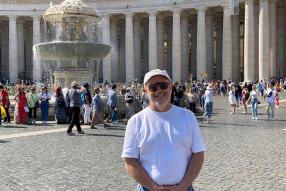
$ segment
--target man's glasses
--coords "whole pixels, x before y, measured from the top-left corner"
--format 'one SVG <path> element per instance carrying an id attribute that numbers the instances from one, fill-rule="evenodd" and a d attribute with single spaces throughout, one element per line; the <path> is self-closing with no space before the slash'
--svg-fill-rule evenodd
<path id="1" fill-rule="evenodd" d="M 160 89 L 164 90 L 168 88 L 169 84 L 169 82 L 158 82 L 153 84 L 147 85 L 148 89 L 152 92 L 156 92 L 159 86 L 160 88 Z"/>

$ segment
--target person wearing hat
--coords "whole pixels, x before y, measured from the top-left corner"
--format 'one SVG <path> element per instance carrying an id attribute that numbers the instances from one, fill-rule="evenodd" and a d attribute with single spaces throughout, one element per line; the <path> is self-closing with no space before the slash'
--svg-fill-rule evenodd
<path id="1" fill-rule="evenodd" d="M 192 184 L 200 172 L 204 159 L 204 153 L 205 149 L 197 121 L 193 113 L 188 110 L 171 104 L 172 83 L 168 74 L 165 70 L 155 69 L 145 74 L 144 81 L 144 88 L 150 99 L 150 103 L 148 107 L 131 117 L 127 124 L 123 148 L 122 156 L 125 160 L 125 167 L 128 172 L 138 183 L 137 191 L 177 190 L 182 191 L 192 191 Z"/>
<path id="2" fill-rule="evenodd" d="M 31 91 L 32 92 L 28 93 L 27 98 L 27 103 L 29 110 L 29 115 L 28 113 L 29 119 L 29 124 L 36 124 L 36 117 L 37 109 L 39 106 L 39 98 L 37 92 L 36 94 L 36 90 L 35 86 L 33 86 L 31 87 Z"/>
<path id="3" fill-rule="evenodd" d="M 212 115 L 213 105 L 213 93 L 214 95 L 213 88 L 213 83 L 212 83 L 208 85 L 204 94 L 205 101 L 204 106 L 205 112 L 202 119 L 203 120 L 206 115 L 208 117 L 207 122 L 208 123 Z"/>
<path id="4" fill-rule="evenodd" d="M 71 120 L 69 126 L 67 130 L 67 135 L 73 136 L 75 134 L 71 132 L 73 128 L 75 124 L 76 125 L 78 133 L 79 134 L 84 134 L 84 130 L 83 132 L 80 125 L 80 114 L 81 100 L 80 93 L 84 90 L 80 89 L 79 84 L 75 81 L 71 83 L 71 87 L 72 87 L 69 91 L 70 106 L 71 116 Z"/>

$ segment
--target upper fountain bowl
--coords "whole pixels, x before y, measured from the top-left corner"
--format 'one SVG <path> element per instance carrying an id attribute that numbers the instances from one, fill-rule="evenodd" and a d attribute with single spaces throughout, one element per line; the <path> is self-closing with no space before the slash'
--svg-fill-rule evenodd
<path id="1" fill-rule="evenodd" d="M 63 19 L 68 18 L 75 18 L 73 17 L 79 18 L 83 18 L 84 22 L 89 23 L 99 22 L 100 17 L 96 10 L 86 5 L 80 0 L 65 0 L 65 1 L 58 5 L 50 6 L 46 11 L 43 17 L 45 21 L 56 22 L 62 22 Z"/>
<path id="2" fill-rule="evenodd" d="M 46 60 L 62 60 L 74 58 L 96 59 L 100 59 L 104 57 L 110 52 L 111 48 L 109 45 L 101 44 L 97 44 L 92 42 L 78 41 L 52 41 L 54 42 L 50 42 L 42 43 L 34 45 L 35 50 L 37 54 L 41 59 Z"/>

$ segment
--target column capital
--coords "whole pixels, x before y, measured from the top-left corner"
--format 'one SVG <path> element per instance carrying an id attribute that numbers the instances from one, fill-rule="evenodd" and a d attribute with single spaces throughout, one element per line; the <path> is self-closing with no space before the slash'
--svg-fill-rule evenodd
<path id="1" fill-rule="evenodd" d="M 32 15 L 30 16 L 34 19 L 32 20 L 36 20 L 39 19 L 40 20 L 42 16 L 43 15 Z"/>
<path id="2" fill-rule="evenodd" d="M 127 17 L 133 17 L 134 15 L 134 13 L 132 12 L 124 12 L 126 13 L 122 13 Z"/>
<path id="3" fill-rule="evenodd" d="M 207 8 L 205 7 L 198 7 L 197 9 L 198 13 L 200 12 L 203 13 L 201 12 L 206 12 Z"/>
<path id="4" fill-rule="evenodd" d="M 181 9 L 172 9 L 173 15 L 180 15 L 182 11 Z"/>
<path id="5" fill-rule="evenodd" d="M 16 20 L 18 16 L 16 15 L 8 15 L 6 16 L 10 19 L 9 20 L 15 19 L 13 20 Z"/>
<path id="6" fill-rule="evenodd" d="M 245 4 L 254 4 L 254 0 L 245 0 Z"/>
<path id="7" fill-rule="evenodd" d="M 149 14 L 149 18 L 151 16 L 155 17 L 153 16 L 157 16 L 158 12 L 159 11 L 153 10 L 149 11 L 146 12 Z"/>
<path id="8" fill-rule="evenodd" d="M 106 18 L 108 18 L 112 15 L 109 13 L 101 13 L 101 17 Z"/>

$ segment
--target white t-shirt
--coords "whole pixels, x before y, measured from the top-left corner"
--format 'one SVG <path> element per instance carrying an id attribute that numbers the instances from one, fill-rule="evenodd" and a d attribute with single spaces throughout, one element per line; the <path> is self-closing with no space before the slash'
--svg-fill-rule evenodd
<path id="1" fill-rule="evenodd" d="M 254 99 L 258 99 L 258 96 L 257 91 L 252 90 L 250 93 L 251 100 L 253 101 Z"/>
<path id="2" fill-rule="evenodd" d="M 193 113 L 185 109 L 173 105 L 169 111 L 165 112 L 155 112 L 148 107 L 135 115 L 129 120 L 126 129 L 122 157 L 134 158 L 138 159 L 150 177 L 159 185 L 171 185 L 180 183 L 185 174 L 189 160 L 192 154 L 206 150 L 201 135 L 200 129 Z"/>
<path id="3" fill-rule="evenodd" d="M 205 92 L 205 102 L 210 103 L 208 102 L 213 102 L 213 91 L 209 89 L 208 88 Z"/>
<path id="4" fill-rule="evenodd" d="M 267 89 L 265 95 L 266 93 L 266 101 L 267 103 L 274 102 L 275 102 L 276 91 L 273 87 L 272 89 L 270 88 Z M 270 94 L 272 95 L 268 97 L 269 94 Z M 273 93 L 270 93 L 271 92 Z"/>

